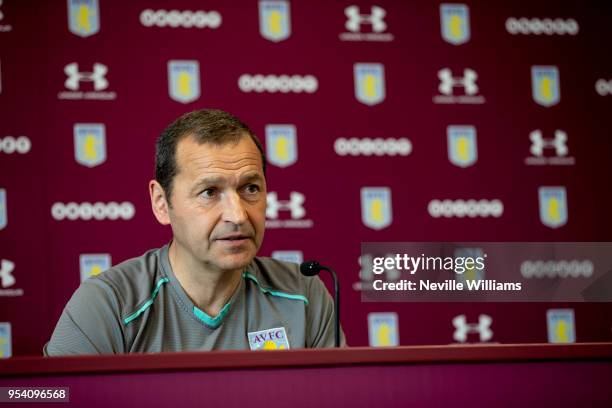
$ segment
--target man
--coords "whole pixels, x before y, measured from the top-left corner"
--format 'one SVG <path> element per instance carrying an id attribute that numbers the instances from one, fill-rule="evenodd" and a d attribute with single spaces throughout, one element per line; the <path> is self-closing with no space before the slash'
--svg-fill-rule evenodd
<path id="1" fill-rule="evenodd" d="M 45 355 L 91 354 L 226 349 L 282 349 L 308 347 L 332 347 L 334 343 L 333 301 L 319 278 L 308 278 L 301 275 L 297 265 L 266 258 L 255 257 L 264 237 L 266 201 L 265 158 L 260 142 L 247 126 L 228 113 L 217 110 L 200 110 L 183 115 L 168 127 L 158 139 L 156 153 L 156 178 L 148 183 L 152 208 L 158 223 L 172 226 L 173 238 L 170 244 L 119 264 L 105 272 L 82 283 L 66 306 L 49 341 L 44 348 Z"/>

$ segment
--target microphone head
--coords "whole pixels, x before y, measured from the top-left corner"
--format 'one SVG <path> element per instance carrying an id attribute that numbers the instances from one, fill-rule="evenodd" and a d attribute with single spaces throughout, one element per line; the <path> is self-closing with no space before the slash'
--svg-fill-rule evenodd
<path id="1" fill-rule="evenodd" d="M 319 273 L 322 269 L 320 264 L 316 261 L 306 261 L 300 264 L 300 272 L 305 276 L 314 276 L 319 274 Z"/>

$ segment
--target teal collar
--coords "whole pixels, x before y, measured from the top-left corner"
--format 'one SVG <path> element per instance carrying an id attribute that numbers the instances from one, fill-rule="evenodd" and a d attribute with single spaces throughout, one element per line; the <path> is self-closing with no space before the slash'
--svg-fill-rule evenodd
<path id="1" fill-rule="evenodd" d="M 193 303 L 180 284 L 173 271 L 169 261 L 169 243 L 161 249 L 160 257 L 162 267 L 166 276 L 164 279 L 171 284 L 179 302 L 186 312 L 191 312 L 196 319 L 211 329 L 217 329 L 223 323 L 224 319 L 231 309 L 232 305 L 243 289 L 242 279 L 238 286 L 227 303 L 223 307 L 217 316 L 212 317 L 195 305 Z"/>
<path id="2" fill-rule="evenodd" d="M 210 316 L 206 313 L 194 305 L 193 310 L 194 315 L 206 325 L 214 329 L 218 328 L 221 324 L 231 308 L 232 301 L 229 301 L 221 310 L 217 316 L 213 317 Z"/>
<path id="3" fill-rule="evenodd" d="M 295 300 L 303 301 L 307 306 L 309 302 L 305 296 L 294 294 L 287 293 L 272 289 L 263 287 L 260 283 L 256 276 L 246 271 L 242 275 L 244 279 L 248 279 L 254 282 L 262 293 L 277 297 Z"/>

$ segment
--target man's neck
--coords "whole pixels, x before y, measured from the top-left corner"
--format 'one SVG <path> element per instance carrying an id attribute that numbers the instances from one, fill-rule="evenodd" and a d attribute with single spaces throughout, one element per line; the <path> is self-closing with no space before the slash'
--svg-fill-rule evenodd
<path id="1" fill-rule="evenodd" d="M 223 271 L 221 270 L 211 270 L 201 263 L 195 260 L 173 241 L 170 246 L 169 251 L 169 259 L 172 270 L 177 279 L 187 295 L 195 305 L 209 315 L 214 317 L 218 315 L 221 310 L 229 300 L 237 288 L 241 281 L 242 270 Z"/>

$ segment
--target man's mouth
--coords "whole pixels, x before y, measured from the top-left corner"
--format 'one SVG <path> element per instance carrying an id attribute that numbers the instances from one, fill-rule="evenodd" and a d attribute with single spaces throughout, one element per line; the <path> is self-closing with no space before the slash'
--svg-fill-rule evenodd
<path id="1" fill-rule="evenodd" d="M 219 238 L 218 239 L 218 240 L 225 241 L 240 241 L 249 239 L 249 236 L 243 235 L 230 235 L 232 236 L 227 236 Z"/>

